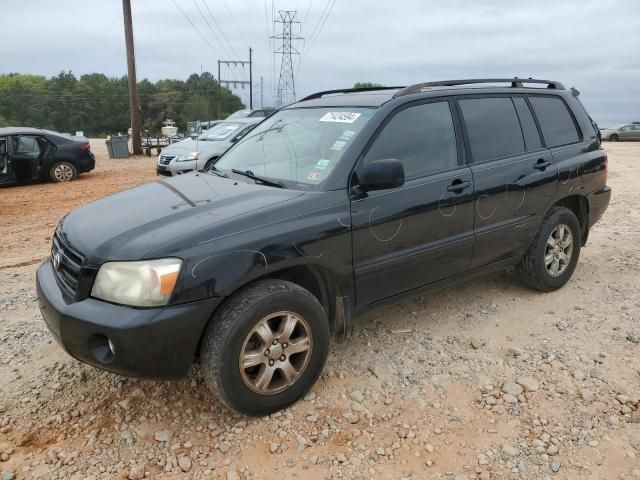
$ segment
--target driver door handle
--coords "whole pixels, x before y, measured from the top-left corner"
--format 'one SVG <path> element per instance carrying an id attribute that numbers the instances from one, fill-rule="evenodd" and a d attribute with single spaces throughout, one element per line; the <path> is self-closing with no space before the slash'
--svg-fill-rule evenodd
<path id="1" fill-rule="evenodd" d="M 454 181 L 451 185 L 447 187 L 447 191 L 459 193 L 468 188 L 471 187 L 471 182 L 468 181 L 464 182 L 457 180 L 458 181 Z"/>
<path id="2" fill-rule="evenodd" d="M 539 170 L 543 170 L 551 165 L 551 161 L 546 160 L 542 159 L 539 159 L 537 163 L 534 166 L 535 169 Z"/>

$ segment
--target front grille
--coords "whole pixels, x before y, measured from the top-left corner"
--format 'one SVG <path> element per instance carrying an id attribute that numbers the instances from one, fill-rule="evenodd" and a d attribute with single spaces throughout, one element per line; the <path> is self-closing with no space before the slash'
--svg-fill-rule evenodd
<path id="1" fill-rule="evenodd" d="M 174 158 L 176 157 L 174 156 L 160 155 L 160 164 L 165 165 L 169 165 Z"/>
<path id="2" fill-rule="evenodd" d="M 53 238 L 51 255 L 55 273 L 62 288 L 73 298 L 77 298 L 79 288 L 84 257 L 63 242 L 56 232 Z"/>

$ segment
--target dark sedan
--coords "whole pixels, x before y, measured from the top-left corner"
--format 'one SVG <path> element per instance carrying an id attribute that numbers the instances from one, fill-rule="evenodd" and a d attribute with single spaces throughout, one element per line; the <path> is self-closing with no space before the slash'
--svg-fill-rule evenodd
<path id="1" fill-rule="evenodd" d="M 50 180 L 56 182 L 66 182 L 75 179 L 81 173 L 88 172 L 95 168 L 95 158 L 90 149 L 88 138 L 68 136 L 51 131 L 41 129 L 17 127 L 0 128 L 0 185 L 29 182 L 35 180 Z"/>

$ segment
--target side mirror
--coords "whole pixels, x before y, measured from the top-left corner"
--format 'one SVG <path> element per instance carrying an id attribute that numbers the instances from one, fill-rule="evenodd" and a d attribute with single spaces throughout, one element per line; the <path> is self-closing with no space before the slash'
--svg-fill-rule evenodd
<path id="1" fill-rule="evenodd" d="M 381 159 L 369 163 L 365 165 L 358 174 L 359 182 L 359 186 L 361 190 L 366 191 L 390 189 L 399 187 L 403 185 L 405 180 L 404 168 L 402 162 L 396 159 Z"/>

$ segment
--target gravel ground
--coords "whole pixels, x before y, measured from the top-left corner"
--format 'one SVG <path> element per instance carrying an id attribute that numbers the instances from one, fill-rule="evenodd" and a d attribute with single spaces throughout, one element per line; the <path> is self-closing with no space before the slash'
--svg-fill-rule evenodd
<path id="1" fill-rule="evenodd" d="M 636 166 L 640 156 L 639 144 L 607 144 L 613 200 L 606 215 L 594 229 L 571 282 L 559 291 L 544 295 L 521 287 L 511 272 L 499 273 L 373 311 L 356 321 L 349 343 L 332 347 L 324 374 L 304 400 L 284 411 L 265 418 L 248 418 L 228 412 L 208 392 L 196 367 L 185 381 L 169 383 L 128 379 L 94 369 L 70 358 L 52 341 L 40 318 L 34 291 L 35 264 L 48 253 L 50 234 L 58 218 L 75 206 L 117 190 L 155 179 L 152 160 L 144 158 L 117 161 L 100 158 L 96 171 L 69 185 L 40 184 L 2 190 L 0 299 L 0 480 L 25 479 L 280 479 L 284 478 L 327 479 L 622 479 L 640 478 L 640 296 L 638 291 L 640 263 L 640 224 L 636 207 L 640 201 L 640 182 Z"/>

